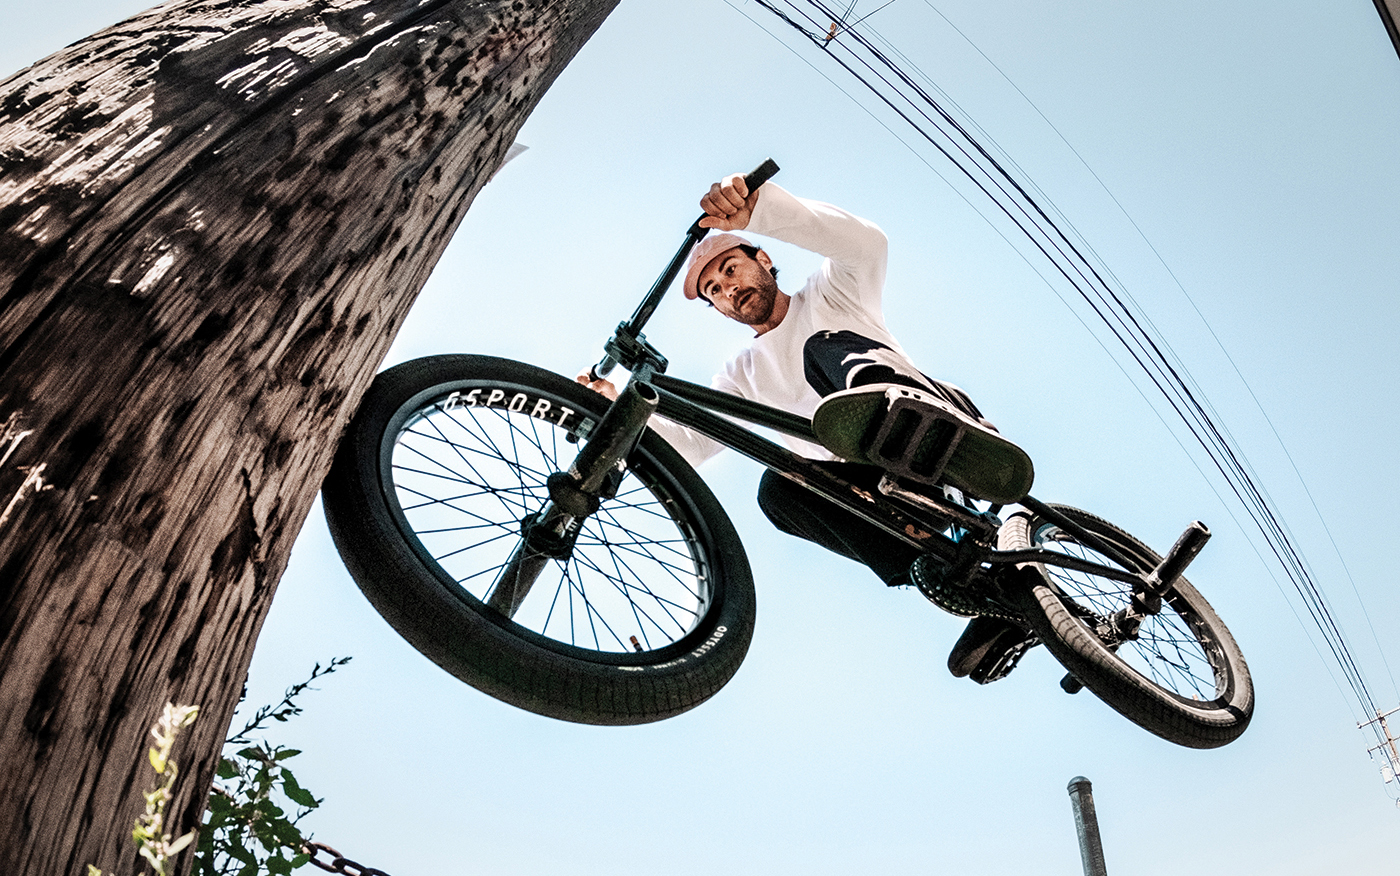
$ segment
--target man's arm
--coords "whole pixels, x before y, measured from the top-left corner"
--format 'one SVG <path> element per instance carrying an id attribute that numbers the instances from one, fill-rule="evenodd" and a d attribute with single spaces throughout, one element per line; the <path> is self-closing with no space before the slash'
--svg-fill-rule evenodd
<path id="1" fill-rule="evenodd" d="M 706 215 L 700 221 L 700 226 L 725 231 L 746 230 L 789 243 L 827 257 L 821 275 L 829 285 L 824 293 L 846 296 L 859 305 L 878 312 L 886 273 L 888 240 L 878 226 L 830 204 L 797 197 L 771 182 L 750 192 L 742 174 L 732 174 L 712 185 L 699 204 Z"/>
<path id="2" fill-rule="evenodd" d="M 844 295 L 877 313 L 886 276 L 888 239 L 877 225 L 830 204 L 797 197 L 771 182 L 762 187 L 747 224 L 748 231 L 790 243 L 828 258 L 818 276 L 831 285 L 824 293 Z"/>

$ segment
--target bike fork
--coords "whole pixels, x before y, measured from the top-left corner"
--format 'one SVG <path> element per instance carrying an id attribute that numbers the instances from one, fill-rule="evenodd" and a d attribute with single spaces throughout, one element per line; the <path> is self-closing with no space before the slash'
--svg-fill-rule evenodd
<path id="1" fill-rule="evenodd" d="M 552 559 L 567 559 L 582 522 L 597 510 L 600 498 L 608 489 L 611 479 L 638 441 L 659 401 L 659 395 L 653 387 L 635 374 L 593 431 L 567 471 L 554 473 L 547 480 L 550 499 L 540 512 L 526 517 L 522 522 L 522 539 L 501 571 L 487 604 L 507 617 L 513 617 L 545 566 Z"/>

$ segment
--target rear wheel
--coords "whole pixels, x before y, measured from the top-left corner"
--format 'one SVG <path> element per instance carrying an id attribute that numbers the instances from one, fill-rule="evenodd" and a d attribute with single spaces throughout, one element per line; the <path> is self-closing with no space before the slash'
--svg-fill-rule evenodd
<path id="1" fill-rule="evenodd" d="M 522 541 L 522 528 L 548 503 L 548 475 L 568 467 L 585 437 L 607 409 L 607 399 L 565 378 L 525 364 L 480 356 L 441 356 L 404 363 L 377 376 L 346 436 L 323 492 L 326 512 L 334 540 L 356 582 L 379 612 L 416 648 L 459 679 L 514 705 L 559 719 L 596 724 L 640 724 L 681 713 L 711 697 L 736 672 L 750 641 L 754 615 L 752 579 L 740 541 L 725 513 L 698 475 L 657 435 L 647 432 L 597 511 L 564 534 L 518 609 L 509 618 L 489 605 L 502 572 Z"/>
<path id="2" fill-rule="evenodd" d="M 1131 585 L 1105 577 L 1048 564 L 1032 563 L 1027 588 L 1011 587 L 1027 622 L 1075 678 L 1118 712 L 1151 732 L 1176 743 L 1195 748 L 1212 748 L 1230 743 L 1246 729 L 1253 711 L 1253 689 L 1247 666 L 1234 638 L 1208 603 L 1185 578 L 1177 578 L 1162 597 L 1161 611 L 1147 616 L 1136 630 L 1120 621 L 1133 596 Z M 1125 560 L 1122 564 L 1087 546 L 1075 534 L 1028 511 L 1013 515 L 1001 529 L 998 546 L 1004 550 L 1041 548 L 1136 573 L 1154 570 L 1161 558 L 1136 538 L 1092 514 L 1065 506 L 1053 507 Z"/>

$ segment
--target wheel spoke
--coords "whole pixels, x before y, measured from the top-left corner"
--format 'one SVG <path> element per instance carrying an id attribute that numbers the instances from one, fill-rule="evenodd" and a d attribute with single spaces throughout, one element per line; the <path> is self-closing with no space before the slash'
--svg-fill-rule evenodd
<path id="1" fill-rule="evenodd" d="M 1189 699 L 1212 700 L 1217 696 L 1217 675 L 1213 662 L 1195 634 L 1190 619 L 1181 614 L 1191 610 L 1183 603 L 1179 604 L 1169 597 L 1164 599 L 1160 612 L 1145 617 L 1132 637 L 1116 644 L 1106 643 L 1130 666 L 1162 688 Z M 1119 582 L 1064 568 L 1045 566 L 1047 576 L 1073 610 L 1073 614 L 1091 631 L 1116 615 L 1120 617 L 1133 600 L 1132 588 Z M 1057 527 L 1046 525 L 1037 533 L 1038 546 L 1111 567 L 1117 564 L 1075 542 L 1072 536 Z M 1150 568 L 1145 558 L 1143 568 Z"/>
<path id="2" fill-rule="evenodd" d="M 487 602 L 521 537 L 521 520 L 543 508 L 548 500 L 547 477 L 567 467 L 580 445 L 563 441 L 569 430 L 523 411 L 481 405 L 446 408 L 434 401 L 420 409 L 397 438 L 391 470 L 400 511 L 425 549 L 465 591 Z M 549 562 L 512 621 L 562 643 L 589 650 L 633 652 L 632 635 L 647 651 L 678 641 L 698 623 L 710 600 L 710 586 L 692 529 L 644 460 L 625 476 L 616 493 L 579 529 L 567 558 Z"/>

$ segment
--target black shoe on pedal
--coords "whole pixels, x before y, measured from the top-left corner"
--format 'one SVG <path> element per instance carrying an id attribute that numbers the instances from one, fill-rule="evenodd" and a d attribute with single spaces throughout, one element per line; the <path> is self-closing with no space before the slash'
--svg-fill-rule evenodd
<path id="1" fill-rule="evenodd" d="M 1037 642 L 1036 637 L 1016 623 L 992 616 L 978 616 L 971 620 L 954 646 L 948 658 L 948 668 L 955 677 L 969 677 L 980 685 L 999 680 L 1009 674 L 1027 650 Z"/>
<path id="2" fill-rule="evenodd" d="M 948 482 L 974 497 L 1000 504 L 1012 504 L 1028 494 L 1034 477 L 1032 462 L 1023 450 L 988 427 L 926 392 L 895 384 L 871 384 L 826 395 L 812 417 L 812 427 L 818 439 L 831 452 L 850 461 L 876 464 L 896 475 L 927 484 Z"/>

